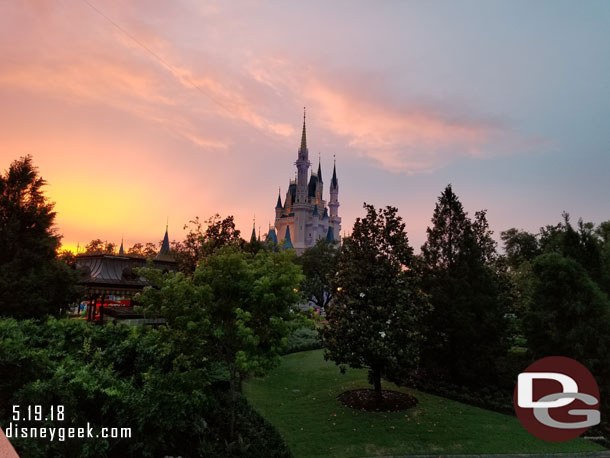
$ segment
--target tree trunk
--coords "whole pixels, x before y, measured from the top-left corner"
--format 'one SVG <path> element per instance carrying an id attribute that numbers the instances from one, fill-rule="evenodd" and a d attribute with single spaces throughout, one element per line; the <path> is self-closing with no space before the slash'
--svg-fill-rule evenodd
<path id="1" fill-rule="evenodd" d="M 231 417 L 230 415 L 229 436 L 229 440 L 233 441 L 235 434 L 235 426 L 236 394 L 236 379 L 237 375 L 234 367 L 232 364 L 229 366 L 230 378 L 230 409 Z"/>
<path id="2" fill-rule="evenodd" d="M 376 397 L 380 400 L 382 399 L 381 380 L 381 372 L 380 368 L 376 367 L 374 368 L 373 369 L 373 376 L 375 393 Z"/>

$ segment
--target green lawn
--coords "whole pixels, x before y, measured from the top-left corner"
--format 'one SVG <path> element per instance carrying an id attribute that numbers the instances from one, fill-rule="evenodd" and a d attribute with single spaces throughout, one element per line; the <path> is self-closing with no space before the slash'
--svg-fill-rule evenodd
<path id="1" fill-rule="evenodd" d="M 419 404 L 408 411 L 397 413 L 377 413 L 356 411 L 341 405 L 336 398 L 342 391 L 368 386 L 365 370 L 349 370 L 343 375 L 333 363 L 323 361 L 322 349 L 288 355 L 283 358 L 282 364 L 265 378 L 255 379 L 245 385 L 244 390 L 248 399 L 259 412 L 277 427 L 296 457 L 348 457 L 420 454 L 530 453 L 543 453 L 605 450 L 599 445 L 580 439 L 558 444 L 548 443 L 537 439 L 522 428 L 516 418 L 485 410 L 409 389 L 399 389 L 417 397 Z M 393 385 L 385 383 L 383 389 L 398 389 Z"/>

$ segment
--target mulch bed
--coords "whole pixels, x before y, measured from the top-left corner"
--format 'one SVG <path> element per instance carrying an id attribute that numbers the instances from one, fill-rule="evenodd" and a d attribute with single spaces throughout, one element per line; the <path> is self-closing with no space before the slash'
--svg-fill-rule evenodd
<path id="1" fill-rule="evenodd" d="M 393 412 L 410 409 L 418 403 L 417 399 L 409 394 L 393 391 L 382 390 L 382 397 L 380 400 L 373 389 L 358 389 L 344 392 L 337 397 L 345 405 L 351 408 L 366 411 Z"/>

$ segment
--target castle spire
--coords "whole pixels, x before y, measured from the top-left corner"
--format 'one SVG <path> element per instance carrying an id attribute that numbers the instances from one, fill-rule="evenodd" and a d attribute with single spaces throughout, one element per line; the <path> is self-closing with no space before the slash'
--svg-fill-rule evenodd
<path id="1" fill-rule="evenodd" d="M 334 159 L 333 174 L 331 182 L 331 187 L 336 188 L 338 187 L 338 181 L 336 175 L 336 159 Z"/>
<path id="2" fill-rule="evenodd" d="M 276 205 L 276 208 L 282 208 L 281 195 L 281 188 L 278 188 L 278 197 Z"/>
<path id="3" fill-rule="evenodd" d="M 253 225 L 250 242 L 255 242 L 257 238 L 256 233 L 255 224 L 256 226 L 255 216 L 254 214 L 253 221 Z"/>
<path id="4" fill-rule="evenodd" d="M 119 250 L 119 251 L 118 255 L 121 256 L 125 255 L 124 254 L 124 250 L 123 237 L 122 235 L 121 244 Z"/>
<path id="5" fill-rule="evenodd" d="M 318 175 L 318 181 L 322 183 L 323 183 L 322 177 L 321 164 L 321 156 L 319 152 L 319 163 L 317 175 Z"/>
<path id="6" fill-rule="evenodd" d="M 284 248 L 294 248 L 294 247 L 291 240 L 290 229 L 290 225 L 286 226 L 286 230 L 285 237 L 283 243 Z"/>
<path id="7" fill-rule="evenodd" d="M 304 107 L 303 125 L 302 132 L 301 144 L 300 148 L 301 150 L 305 150 L 307 149 L 306 132 L 306 107 Z"/>

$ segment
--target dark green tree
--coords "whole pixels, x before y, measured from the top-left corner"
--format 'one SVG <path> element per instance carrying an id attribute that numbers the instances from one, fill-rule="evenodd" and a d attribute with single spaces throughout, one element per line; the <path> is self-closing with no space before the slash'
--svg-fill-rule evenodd
<path id="1" fill-rule="evenodd" d="M 357 218 L 351 236 L 344 239 L 338 259 L 337 270 L 330 285 L 336 292 L 334 299 L 327 309 L 328 327 L 322 329 L 321 333 L 326 350 L 324 358 L 332 360 L 344 370 L 346 365 L 355 368 L 368 368 L 370 377 L 378 396 L 382 398 L 381 379 L 384 374 L 397 368 L 413 368 L 417 366 L 421 339 L 419 321 L 427 306 L 427 302 L 417 283 L 417 276 L 413 268 L 413 251 L 408 241 L 405 226 L 394 207 L 377 210 L 374 206 L 363 204 L 367 213 L 364 218 Z"/>
<path id="2" fill-rule="evenodd" d="M 253 374 L 261 374 L 278 363 L 288 330 L 287 321 L 290 316 L 290 308 L 300 299 L 296 289 L 302 279 L 300 269 L 294 262 L 292 252 L 274 253 L 261 251 L 255 256 L 232 247 L 224 247 L 202 260 L 191 278 L 183 274 L 163 273 L 154 269 L 142 269 L 138 271 L 151 282 L 152 286 L 146 288 L 137 298 L 145 306 L 145 314 L 164 317 L 173 333 L 175 344 L 186 355 L 199 355 L 203 364 L 209 359 L 221 362 L 229 373 L 231 417 L 229 424 L 229 437 L 235 439 L 236 399 L 241 380 Z"/>
<path id="3" fill-rule="evenodd" d="M 459 200 L 449 184 L 439 198 L 432 219 L 432 226 L 427 229 L 428 238 L 422 249 L 422 258 L 424 265 L 424 284 L 434 309 L 426 318 L 428 338 L 422 357 L 422 364 L 428 375 L 449 379 L 453 382 L 472 385 L 482 384 L 493 379 L 497 359 L 506 353 L 507 345 L 507 321 L 505 316 L 507 309 L 505 284 L 501 279 L 493 261 L 496 257 L 495 250 L 484 212 L 478 212 L 474 223 L 470 221 Z"/>
<path id="4" fill-rule="evenodd" d="M 240 235 L 240 231 L 236 229 L 233 216 L 229 216 L 225 218 L 221 218 L 219 214 L 215 214 L 202 223 L 198 216 L 183 227 L 188 230 L 185 240 L 181 242 L 172 242 L 172 251 L 181 271 L 189 275 L 193 273 L 200 260 L 212 254 L 221 247 L 234 245 L 241 247 L 244 242 Z M 204 231 L 204 223 L 206 227 Z"/>
<path id="5" fill-rule="evenodd" d="M 29 317 L 38 317 L 48 314 L 58 314 L 78 297 L 79 291 L 76 285 L 78 273 L 63 262 L 58 259 L 57 251 L 59 248 L 61 236 L 57 234 L 54 228 L 55 213 L 53 210 L 54 204 L 47 200 L 42 189 L 46 183 L 38 174 L 29 155 L 13 162 L 5 174 L 0 176 L 0 316 Z"/>
<path id="6" fill-rule="evenodd" d="M 603 241 L 593 222 L 584 222 L 581 217 L 577 223 L 576 228 L 572 225 L 569 214 L 565 212 L 562 215 L 563 221 L 555 225 L 551 225 L 541 228 L 540 244 L 543 253 L 559 253 L 576 261 L 586 270 L 590 277 L 605 289 L 608 285 L 607 278 L 604 278 L 604 270 L 602 256 L 602 249 Z"/>
<path id="7" fill-rule="evenodd" d="M 336 272 L 337 264 L 337 256 L 339 252 L 339 248 L 335 242 L 330 243 L 325 239 L 319 239 L 313 247 L 307 249 L 297 260 L 302 267 L 305 278 L 301 286 L 302 291 L 305 298 L 310 300 L 320 307 L 326 308 L 333 298 L 334 293 L 330 286 L 330 280 Z"/>
<path id="8" fill-rule="evenodd" d="M 156 244 L 148 241 L 145 245 L 139 242 L 136 243 L 127 250 L 127 255 L 132 256 L 147 258 L 153 258 L 159 253 L 160 243 Z"/>
<path id="9" fill-rule="evenodd" d="M 542 252 L 535 235 L 525 231 L 514 228 L 501 232 L 500 236 L 503 242 L 507 264 L 513 269 L 518 269 L 524 261 L 531 261 Z"/>
<path id="10" fill-rule="evenodd" d="M 558 253 L 550 253 L 539 256 L 533 261 L 528 283 L 525 292 L 527 300 L 523 326 L 528 348 L 533 358 L 537 359 L 545 356 L 560 355 L 573 358 L 585 365 L 597 379 L 600 386 L 603 408 L 607 413 L 610 409 L 610 402 L 606 401 L 610 393 L 610 362 L 607 357 L 610 350 L 610 302 L 608 297 L 590 277 L 584 267 L 574 260 Z"/>
<path id="11" fill-rule="evenodd" d="M 85 255 L 114 255 L 118 252 L 116 244 L 99 239 L 95 239 L 87 243 L 85 247 Z"/>

